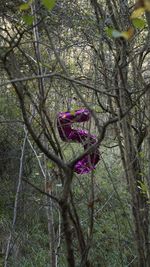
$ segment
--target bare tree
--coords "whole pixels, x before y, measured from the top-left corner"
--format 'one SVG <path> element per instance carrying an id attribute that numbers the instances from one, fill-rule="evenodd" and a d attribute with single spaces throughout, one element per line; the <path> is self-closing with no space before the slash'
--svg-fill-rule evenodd
<path id="1" fill-rule="evenodd" d="M 149 95 L 149 79 L 145 79 L 143 72 L 145 72 L 144 60 L 149 51 L 148 42 L 149 31 L 144 33 L 143 41 L 144 45 L 140 43 L 142 38 L 137 33 L 130 42 L 121 38 L 113 40 L 108 36 L 105 30 L 106 26 L 122 31 L 128 29 L 131 23 L 129 17 L 133 6 L 129 6 L 128 1 L 104 1 L 100 3 L 96 0 L 89 1 L 85 13 L 81 8 L 85 9 L 85 1 L 75 0 L 70 8 L 70 1 L 66 1 L 65 11 L 59 1 L 52 12 L 45 10 L 39 1 L 33 1 L 32 6 L 32 11 L 30 15 L 34 18 L 31 26 L 22 23 L 22 29 L 15 24 L 15 19 L 3 18 L 5 26 L 0 29 L 4 44 L 1 48 L 0 59 L 19 100 L 24 122 L 32 138 L 40 150 L 45 155 L 46 159 L 52 161 L 57 167 L 55 174 L 55 179 L 62 183 L 61 195 L 55 196 L 50 189 L 45 192 L 52 209 L 52 201 L 56 200 L 61 212 L 63 231 L 65 239 L 67 254 L 67 264 L 71 267 L 76 266 L 77 259 L 81 266 L 93 266 L 89 258 L 90 244 L 93 238 L 95 193 L 94 188 L 95 183 L 93 172 L 91 176 L 91 193 L 89 202 L 90 212 L 90 220 L 88 238 L 85 238 L 72 191 L 72 187 L 74 180 L 74 167 L 78 160 L 89 153 L 93 152 L 110 132 L 117 139 L 125 175 L 126 183 L 132 198 L 132 211 L 134 222 L 134 234 L 137 251 L 137 259 L 136 266 L 144 267 L 149 266 L 149 217 L 148 196 L 142 193 L 142 185 L 147 183 L 148 173 L 143 172 L 143 157 L 141 157 L 149 128 L 148 109 L 146 96 Z M 63 151 L 63 147 L 56 132 L 56 112 L 64 107 L 64 102 L 68 107 L 70 97 L 78 100 L 80 106 L 84 106 L 90 110 L 92 117 L 92 123 L 89 128 L 90 132 L 94 126 L 98 142 L 71 159 L 66 160 Z M 73 230 L 75 230 L 76 238 L 80 252 L 80 261 L 75 256 Z M 31 123 L 30 118 L 30 105 L 34 106 L 35 113 Z M 51 236 L 53 240 L 53 222 L 49 220 Z M 56 19 L 56 14 L 63 23 L 59 24 Z M 75 11 L 80 19 L 80 23 L 75 18 Z M 8 28 L 10 22 L 14 30 Z M 149 26 L 149 14 L 147 14 L 147 21 Z M 48 220 L 52 214 L 49 209 Z M 74 68 L 70 67 L 72 60 Z M 57 266 L 55 261 L 52 266 Z M 62 36 L 65 31 L 66 37 Z M 56 253 L 54 258 L 56 262 Z"/>

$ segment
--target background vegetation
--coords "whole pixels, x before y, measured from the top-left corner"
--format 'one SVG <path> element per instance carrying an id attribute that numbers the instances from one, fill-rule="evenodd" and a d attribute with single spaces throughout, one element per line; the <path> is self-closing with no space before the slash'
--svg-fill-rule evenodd
<path id="1" fill-rule="evenodd" d="M 150 43 L 150 2 L 146 0 L 136 2 L 124 0 L 108 1 L 88 0 L 53 0 L 5 1 L 1 0 L 0 23 L 0 139 L 0 234 L 0 266 L 9 267 L 75 267 L 130 267 L 150 267 L 149 211 L 150 171 L 150 81 L 149 61 Z M 69 110 L 73 112 L 80 107 L 87 107 L 91 113 L 91 121 L 83 124 L 78 124 L 73 127 L 86 129 L 97 136 L 98 143 L 92 147 L 93 152 L 99 146 L 101 158 L 95 170 L 88 174 L 80 175 L 75 174 L 73 170 L 76 163 L 85 153 L 89 153 L 89 149 L 85 152 L 81 145 L 61 141 L 57 129 L 56 121 L 58 112 Z"/>

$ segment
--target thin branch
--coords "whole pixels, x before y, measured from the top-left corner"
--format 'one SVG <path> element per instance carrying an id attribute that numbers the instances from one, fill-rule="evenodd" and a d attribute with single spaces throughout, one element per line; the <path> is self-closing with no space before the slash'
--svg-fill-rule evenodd
<path id="1" fill-rule="evenodd" d="M 122 120 L 132 109 L 136 105 L 139 100 L 150 88 L 150 84 L 148 84 L 143 92 L 138 96 L 136 100 L 124 113 L 120 115 L 120 117 L 117 116 L 113 118 L 108 120 L 102 127 L 101 129 L 101 133 L 99 137 L 98 136 L 98 140 L 97 143 L 96 143 L 92 145 L 76 158 L 70 162 L 68 163 L 68 167 L 73 168 L 75 164 L 85 156 L 88 154 L 92 153 L 95 149 L 99 146 L 103 139 L 107 128 L 109 125 L 117 122 Z"/>
<path id="2" fill-rule="evenodd" d="M 22 150 L 20 160 L 20 166 L 19 171 L 18 182 L 15 198 L 13 214 L 12 228 L 10 233 L 8 239 L 6 250 L 5 258 L 4 263 L 4 267 L 7 267 L 8 265 L 8 260 L 10 252 L 10 248 L 11 244 L 13 231 L 15 227 L 17 216 L 17 212 L 19 196 L 22 179 L 23 165 L 23 164 L 25 149 L 28 133 L 29 132 L 25 131 L 25 135 L 22 147 Z"/>
<path id="3" fill-rule="evenodd" d="M 33 139 L 37 145 L 45 155 L 59 166 L 64 170 L 66 171 L 67 167 L 63 160 L 62 160 L 55 154 L 51 153 L 43 143 L 42 143 L 37 135 L 34 130 L 28 117 L 26 108 L 25 103 L 25 99 L 24 92 L 28 91 L 27 90 L 26 86 L 19 82 L 19 84 L 15 83 L 12 83 L 13 85 L 19 100 L 24 120 L 27 128 Z M 14 77 L 19 76 L 21 77 L 22 75 L 20 72 L 19 68 L 15 59 L 14 53 L 12 52 L 11 52 L 4 63 L 5 68 L 10 78 Z"/>
<path id="4" fill-rule="evenodd" d="M 76 78 L 68 77 L 67 76 L 54 72 L 50 72 L 52 73 L 39 75 L 25 77 L 13 79 L 5 82 L 1 84 L 0 83 L 0 87 L 6 86 L 10 84 L 22 82 L 38 79 L 45 78 L 56 77 L 64 79 L 77 84 L 79 85 L 87 88 L 97 92 L 100 93 L 101 93 L 108 96 L 115 97 L 116 99 L 116 95 L 114 94 L 109 93 L 105 90 L 106 91 L 100 90 L 98 89 L 93 86 L 90 85 L 75 79 Z"/>
<path id="5" fill-rule="evenodd" d="M 46 196 L 51 198 L 53 200 L 59 204 L 60 204 L 58 199 L 54 196 L 50 194 L 45 192 L 45 191 L 42 190 L 38 187 L 32 183 L 28 180 L 24 178 L 22 178 L 23 181 L 28 184 L 32 187 L 37 191 L 44 195 L 46 195 Z"/>

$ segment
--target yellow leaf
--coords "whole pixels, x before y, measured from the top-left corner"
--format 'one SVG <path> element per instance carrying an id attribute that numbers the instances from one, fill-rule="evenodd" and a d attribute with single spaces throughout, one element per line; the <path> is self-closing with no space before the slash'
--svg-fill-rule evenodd
<path id="1" fill-rule="evenodd" d="M 150 0 L 144 0 L 144 6 L 146 11 L 150 11 Z"/>
<path id="2" fill-rule="evenodd" d="M 121 33 L 121 35 L 124 39 L 128 40 L 131 39 L 134 33 L 134 29 L 135 28 L 131 27 L 127 30 L 129 31 L 125 31 Z"/>
<path id="3" fill-rule="evenodd" d="M 133 19 L 143 15 L 145 11 L 145 7 L 140 7 L 136 9 L 132 12 L 132 13 L 130 18 Z"/>
<path id="4" fill-rule="evenodd" d="M 75 115 L 75 110 L 73 110 L 71 111 L 70 112 L 71 115 Z"/>

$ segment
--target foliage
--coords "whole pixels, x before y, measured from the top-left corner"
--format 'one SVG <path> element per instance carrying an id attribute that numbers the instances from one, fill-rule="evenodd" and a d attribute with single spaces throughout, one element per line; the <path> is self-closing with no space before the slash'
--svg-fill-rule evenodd
<path id="1" fill-rule="evenodd" d="M 150 106 L 149 83 L 149 31 L 150 27 L 149 12 L 149 1 L 139 1 L 135 4 L 131 1 L 72 1 L 37 0 L 24 2 L 16 1 L 11 4 L 8 0 L 2 8 L 2 14 L 0 22 L 0 64 L 1 70 L 0 115 L 0 161 L 1 188 L 0 205 L 0 227 L 2 235 L 0 242 L 1 254 L 0 261 L 7 267 L 24 267 L 31 266 L 64 267 L 68 266 L 103 267 L 138 266 L 147 267 L 149 263 L 149 194 L 150 188 L 149 175 L 150 171 L 149 162 L 150 157 L 149 122 Z M 101 158 L 100 162 L 92 173 L 80 176 L 73 173 L 73 165 L 78 156 L 83 152 L 83 146 L 62 142 L 59 137 L 57 129 L 57 112 L 69 110 L 73 115 L 75 110 L 83 107 L 88 108 L 91 112 L 91 121 L 87 123 L 76 125 L 85 129 L 97 137 Z"/>

